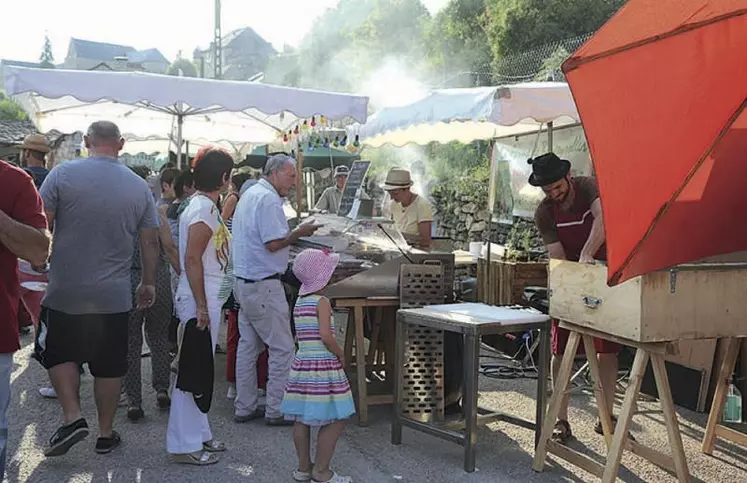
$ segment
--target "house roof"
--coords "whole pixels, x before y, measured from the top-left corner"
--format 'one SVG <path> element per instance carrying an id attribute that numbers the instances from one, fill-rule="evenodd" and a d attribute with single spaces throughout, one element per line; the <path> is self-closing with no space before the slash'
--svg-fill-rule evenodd
<path id="1" fill-rule="evenodd" d="M 153 48 L 139 51 L 130 46 L 91 41 L 73 38 L 71 38 L 70 44 L 70 48 L 74 47 L 78 56 L 87 59 L 105 61 L 111 61 L 116 57 L 127 57 L 129 61 L 138 63 L 143 62 L 161 62 L 168 63 L 168 61 L 158 49 Z"/>
<path id="2" fill-rule="evenodd" d="M 37 68 L 41 66 L 41 64 L 37 62 L 31 62 L 19 61 L 15 60 L 3 59 L 0 63 L 3 66 L 14 66 L 18 67 Z"/>
<path id="3" fill-rule="evenodd" d="M 159 50 L 154 48 L 146 49 L 147 50 L 138 51 L 128 54 L 128 61 L 136 63 L 157 62 L 170 63 Z"/>
<path id="4" fill-rule="evenodd" d="M 0 144 L 9 145 L 14 145 L 22 143 L 25 137 L 31 134 L 39 134 L 33 123 L 29 121 L 7 120 L 0 120 Z"/>
<path id="5" fill-rule="evenodd" d="M 244 27 L 232 31 L 223 36 L 221 40 L 223 49 L 227 47 L 236 39 L 243 35 L 250 35 L 254 41 L 255 45 L 261 46 L 259 50 L 266 52 L 269 55 L 275 54 L 276 52 L 273 46 L 262 37 L 253 29 L 250 27 Z M 207 52 L 211 50 L 211 46 L 205 49 L 197 49 L 203 52 Z"/>
<path id="6" fill-rule="evenodd" d="M 22 144 L 25 137 L 32 134 L 40 134 L 33 123 L 27 120 L 23 121 L 15 120 L 0 120 L 0 145 L 12 146 Z M 44 134 L 53 150 L 58 142 L 65 137 L 64 133 L 54 129 Z"/>
<path id="7" fill-rule="evenodd" d="M 115 57 L 126 56 L 130 53 L 135 51 L 134 47 L 129 46 L 114 44 L 71 38 L 70 47 L 74 47 L 77 55 L 82 58 L 105 61 L 114 59 Z"/>

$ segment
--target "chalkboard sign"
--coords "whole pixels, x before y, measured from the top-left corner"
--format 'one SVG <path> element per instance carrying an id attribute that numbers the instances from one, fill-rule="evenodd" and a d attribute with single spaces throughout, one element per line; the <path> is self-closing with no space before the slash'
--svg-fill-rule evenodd
<path id="1" fill-rule="evenodd" d="M 362 186 L 368 170 L 370 166 L 370 161 L 355 161 L 352 166 L 347 177 L 343 191 L 338 212 L 339 216 L 355 218 L 357 215 L 356 194 Z"/>

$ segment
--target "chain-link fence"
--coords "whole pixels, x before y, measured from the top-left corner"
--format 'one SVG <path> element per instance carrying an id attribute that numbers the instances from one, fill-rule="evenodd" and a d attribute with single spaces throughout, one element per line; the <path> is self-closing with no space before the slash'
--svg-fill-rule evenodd
<path id="1" fill-rule="evenodd" d="M 534 81 L 564 81 L 564 76 L 561 70 L 562 63 L 571 55 L 587 40 L 594 34 L 590 33 L 584 35 L 547 44 L 531 50 L 514 54 L 508 55 L 498 61 L 492 73 L 493 81 L 500 84 Z"/>
<path id="2" fill-rule="evenodd" d="M 593 33 L 583 35 L 546 44 L 527 51 L 515 53 L 507 55 L 494 64 L 490 71 L 474 72 L 460 72 L 433 88 L 482 86 L 486 86 L 535 81 L 565 81 L 564 75 L 561 70 L 562 63 L 580 47 Z"/>

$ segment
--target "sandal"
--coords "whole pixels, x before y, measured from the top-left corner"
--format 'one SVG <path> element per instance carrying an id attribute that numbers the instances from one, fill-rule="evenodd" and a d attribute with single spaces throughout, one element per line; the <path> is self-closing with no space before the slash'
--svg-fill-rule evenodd
<path id="1" fill-rule="evenodd" d="M 293 480 L 297 482 L 308 482 L 312 481 L 312 473 L 310 472 L 304 472 L 298 469 L 293 471 Z"/>
<path id="2" fill-rule="evenodd" d="M 214 439 L 203 443 L 203 451 L 210 453 L 216 453 L 225 452 L 227 448 L 226 447 L 225 443 Z"/>
<path id="3" fill-rule="evenodd" d="M 553 441 L 554 441 L 564 444 L 574 437 L 573 436 L 570 425 L 567 420 L 558 420 L 555 425 L 552 436 Z"/>
<path id="4" fill-rule="evenodd" d="M 174 463 L 197 466 L 205 466 L 217 463 L 220 459 L 218 455 L 210 452 L 198 452 L 196 453 L 190 453 L 173 455 L 173 459 Z"/>
<path id="5" fill-rule="evenodd" d="M 324 481 L 312 479 L 313 482 L 320 483 L 352 483 L 352 477 L 342 476 L 338 475 L 336 472 L 332 472 L 332 477 L 329 479 Z"/>

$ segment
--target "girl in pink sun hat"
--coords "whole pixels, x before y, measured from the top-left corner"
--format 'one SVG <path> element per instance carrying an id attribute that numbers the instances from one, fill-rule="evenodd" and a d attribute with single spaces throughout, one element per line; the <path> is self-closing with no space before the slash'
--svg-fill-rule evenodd
<path id="1" fill-rule="evenodd" d="M 339 261 L 339 255 L 315 249 L 306 249 L 294 259 L 293 272 L 302 284 L 294 310 L 294 319 L 299 347 L 293 362 L 280 409 L 286 419 L 294 421 L 293 438 L 299 460 L 298 469 L 293 472 L 294 481 L 307 482 L 351 483 L 353 479 L 339 475 L 330 469 L 330 462 L 346 421 L 355 411 L 350 385 L 344 371 L 344 352 L 337 342 L 330 300 L 317 294 L 328 284 Z M 311 426 L 319 428 L 314 464 L 311 457 Z"/>

